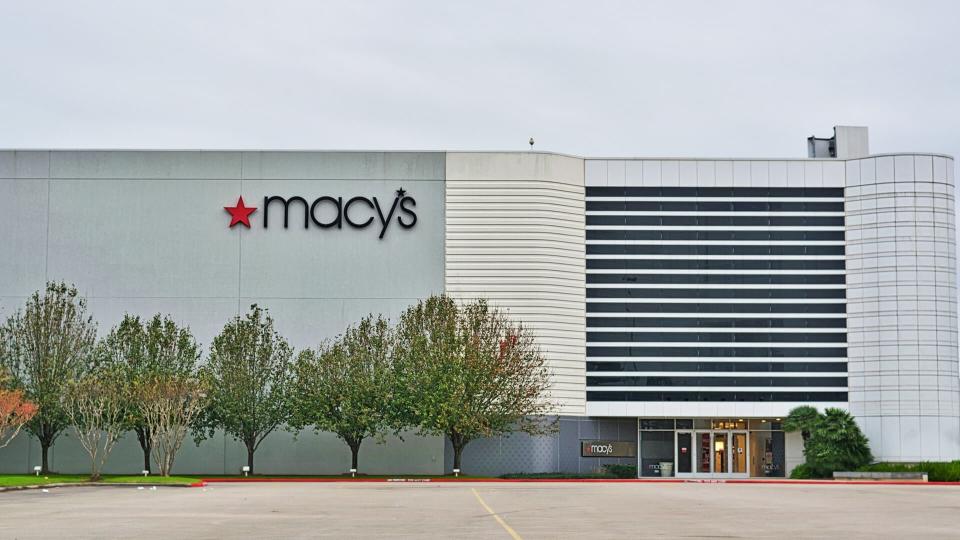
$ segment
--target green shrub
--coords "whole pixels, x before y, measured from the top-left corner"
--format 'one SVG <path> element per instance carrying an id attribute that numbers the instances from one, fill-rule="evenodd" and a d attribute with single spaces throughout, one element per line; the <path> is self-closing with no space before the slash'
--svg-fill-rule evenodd
<path id="1" fill-rule="evenodd" d="M 637 469 L 635 465 L 614 464 L 602 465 L 602 471 L 598 472 L 578 473 L 555 472 L 539 473 L 510 473 L 501 475 L 500 478 L 509 479 L 601 479 L 624 478 L 637 478 Z"/>
<path id="2" fill-rule="evenodd" d="M 872 472 L 923 472 L 927 473 L 929 481 L 936 482 L 960 482 L 960 460 L 949 462 L 923 462 L 914 464 L 902 463 L 876 463 L 864 466 L 858 469 L 859 471 Z"/>
<path id="3" fill-rule="evenodd" d="M 854 471 L 872 462 L 872 457 L 866 436 L 862 433 L 851 414 L 844 410 L 836 408 L 827 408 L 823 416 L 814 425 L 804 449 L 807 466 L 814 477 L 830 478 L 835 471 Z"/>
<path id="4" fill-rule="evenodd" d="M 500 478 L 507 479 L 593 479 L 616 478 L 608 473 L 574 473 L 550 472 L 548 473 L 510 473 L 501 475 Z"/>
<path id="5" fill-rule="evenodd" d="M 793 479 L 808 479 L 819 478 L 815 476 L 813 471 L 808 465 L 804 464 L 799 464 L 791 471 L 790 478 Z"/>
<path id="6" fill-rule="evenodd" d="M 617 464 L 608 464 L 603 466 L 603 470 L 610 475 L 617 478 L 637 478 L 637 468 L 635 465 Z"/>

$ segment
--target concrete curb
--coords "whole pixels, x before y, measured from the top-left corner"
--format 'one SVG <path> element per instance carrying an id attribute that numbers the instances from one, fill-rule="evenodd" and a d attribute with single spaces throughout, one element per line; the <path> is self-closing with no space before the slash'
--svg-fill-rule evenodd
<path id="1" fill-rule="evenodd" d="M 200 487 L 207 485 L 202 481 L 190 484 L 184 483 L 119 483 L 97 482 L 54 483 L 34 485 L 14 486 L 6 486 L 0 487 L 1 492 L 55 488 L 70 487 L 173 487 L 177 488 Z"/>
<path id="2" fill-rule="evenodd" d="M 645 483 L 678 484 L 689 483 L 704 484 L 766 484 L 789 485 L 827 485 L 838 486 L 861 485 L 907 485 L 916 486 L 935 485 L 960 486 L 960 482 L 930 482 L 891 480 L 829 480 L 751 479 L 630 479 L 609 479 L 587 478 L 580 479 L 544 478 L 405 478 L 322 478 L 282 477 L 262 478 L 250 477 L 248 478 L 204 478 L 202 483 L 356 483 Z"/>
<path id="3" fill-rule="evenodd" d="M 57 483 L 34 485 L 0 487 L 0 492 L 69 487 L 170 487 L 179 488 L 204 487 L 212 483 L 462 483 L 466 484 L 479 483 L 635 483 L 658 484 L 763 484 L 788 485 L 826 485 L 839 486 L 862 485 L 960 486 L 960 482 L 933 482 L 890 480 L 835 480 L 745 479 L 611 479 L 585 478 L 578 479 L 546 478 L 428 478 L 325 478 L 279 477 L 262 478 L 253 477 L 249 478 L 206 478 L 194 483 L 120 483 L 94 482 Z"/>

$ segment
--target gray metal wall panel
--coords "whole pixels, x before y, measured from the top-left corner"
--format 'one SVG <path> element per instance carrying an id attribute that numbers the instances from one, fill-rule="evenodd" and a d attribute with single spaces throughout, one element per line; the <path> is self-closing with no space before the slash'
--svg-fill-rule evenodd
<path id="1" fill-rule="evenodd" d="M 597 458 L 581 456 L 581 441 L 592 440 L 637 441 L 637 424 L 634 418 L 592 418 L 563 416 L 557 419 L 557 432 L 543 436 L 531 436 L 520 433 L 507 436 L 480 439 L 470 442 L 464 450 L 462 468 L 464 474 L 497 476 L 512 473 L 586 473 L 601 472 L 604 464 L 636 464 L 637 458 Z M 453 450 L 449 441 L 445 441 L 445 471 L 452 472 Z"/>
<path id="2" fill-rule="evenodd" d="M 0 151 L 0 179 L 11 178 L 16 178 L 15 152 L 14 151 Z"/>
<path id="3" fill-rule="evenodd" d="M 266 179 L 385 180 L 445 180 L 444 153 L 428 152 L 300 152 L 294 151 L 286 152 L 264 151 L 264 152 L 243 152 L 243 179 Z"/>
<path id="4" fill-rule="evenodd" d="M 191 180 L 232 179 L 240 179 L 241 156 L 239 152 L 208 151 L 55 151 L 49 153 L 50 178 L 118 179 L 187 179 Z"/>
<path id="5" fill-rule="evenodd" d="M 258 232 L 227 229 L 228 215 L 221 207 L 235 203 L 240 187 L 238 180 L 217 180 L 57 179 L 51 180 L 50 192 L 48 278 L 76 283 L 80 292 L 90 298 L 202 298 L 221 299 L 237 296 L 239 235 Z M 286 244 L 286 239 L 278 234 L 275 241 Z"/>
<path id="6" fill-rule="evenodd" d="M 242 232 L 241 297 L 318 299 L 404 299 L 410 301 L 442 290 L 443 268 L 438 264 L 443 258 L 443 191 L 441 182 L 425 180 L 323 180 L 244 180 L 242 189 L 246 203 L 259 208 L 252 216 L 258 226 Z M 377 197 L 386 215 L 400 187 L 416 200 L 417 222 L 413 229 L 399 227 L 395 215 L 382 240 L 377 238 L 381 230 L 377 213 L 361 204 L 350 209 L 357 222 L 373 217 L 375 221 L 366 229 L 350 229 L 345 222 L 342 230 L 303 229 L 303 212 L 291 206 L 290 229 L 283 229 L 283 206 L 277 202 L 271 203 L 268 214 L 264 213 L 264 197 L 302 195 L 310 200 L 325 195 L 347 199 L 356 196 Z M 269 229 L 260 228 L 264 215 L 269 215 Z"/>
<path id="7" fill-rule="evenodd" d="M 0 316 L 7 316 L 48 279 L 73 281 L 87 298 L 102 335 L 127 312 L 147 316 L 160 311 L 191 327 L 204 348 L 230 318 L 256 302 L 271 308 L 279 330 L 298 348 L 316 345 L 370 312 L 395 318 L 415 300 L 443 290 L 445 157 L 443 153 L 235 152 L 16 151 L 0 153 L 0 174 L 21 179 L 0 179 Z M 393 224 L 382 241 L 373 230 L 338 230 L 261 228 L 263 196 L 377 196 L 388 206 L 401 186 L 417 200 L 417 226 L 407 231 Z M 349 465 L 349 449 L 331 434 L 304 433 L 294 442 L 288 432 L 272 434 L 258 453 L 257 468 L 266 473 L 342 473 Z M 443 468 L 443 442 L 441 438 L 407 436 L 403 442 L 392 438 L 383 446 L 368 440 L 361 451 L 361 467 L 372 473 L 437 473 Z M 198 447 L 186 440 L 174 471 L 219 474 L 237 472 L 246 459 L 242 446 L 220 435 Z M 38 443 L 22 435 L 0 453 L 0 472 L 25 472 L 38 462 Z M 61 472 L 84 472 L 88 461 L 71 435 L 59 440 L 53 450 L 53 467 Z M 143 461 L 133 435 L 120 442 L 107 467 L 107 472 L 139 472 Z M 229 216 L 222 207 L 233 205 L 242 193 L 248 206 L 259 207 L 251 217 L 254 228 L 228 228 Z"/>
<path id="8" fill-rule="evenodd" d="M 11 296 L 16 305 L 27 296 L 44 285 L 46 268 L 47 212 L 48 180 L 44 179 L 0 179 L 0 247 L 0 296 Z M 0 300 L 0 317 L 10 316 L 11 308 L 6 302 Z"/>
<path id="9" fill-rule="evenodd" d="M 15 178 L 48 178 L 50 170 L 50 162 L 49 153 L 44 151 L 14 151 L 15 173 Z"/>
<path id="10" fill-rule="evenodd" d="M 497 476 L 510 473 L 544 473 L 555 472 L 559 470 L 558 456 L 559 434 L 540 436 L 531 436 L 524 433 L 515 433 L 508 436 L 479 439 L 468 444 L 464 451 L 462 462 L 462 473 L 474 476 Z M 453 449 L 449 441 L 445 441 L 445 471 L 452 474 L 453 462 Z"/>

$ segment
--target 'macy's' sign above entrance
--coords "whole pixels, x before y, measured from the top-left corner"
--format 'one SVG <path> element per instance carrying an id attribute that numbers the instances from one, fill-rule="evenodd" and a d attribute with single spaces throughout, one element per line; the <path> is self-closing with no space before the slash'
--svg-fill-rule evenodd
<path id="1" fill-rule="evenodd" d="M 351 228 L 362 229 L 372 226 L 379 230 L 379 238 L 382 239 L 394 220 L 401 228 L 408 229 L 413 228 L 417 221 L 417 216 L 414 210 L 416 202 L 413 197 L 406 195 L 406 191 L 399 188 L 391 204 L 382 204 L 378 197 L 353 197 L 345 200 L 341 197 L 321 196 L 309 201 L 301 196 L 285 197 L 276 195 L 263 197 L 262 224 L 265 229 L 269 227 L 272 209 L 274 220 L 279 220 L 282 212 L 283 227 L 298 226 L 302 219 L 303 228 L 317 227 L 323 229 L 342 229 L 345 225 Z M 241 195 L 234 206 L 223 207 L 230 215 L 229 228 L 240 224 L 251 228 L 250 216 L 257 211 L 258 207 L 247 207 Z"/>
<path id="2" fill-rule="evenodd" d="M 636 457 L 636 443 L 628 441 L 581 441 L 581 457 Z"/>

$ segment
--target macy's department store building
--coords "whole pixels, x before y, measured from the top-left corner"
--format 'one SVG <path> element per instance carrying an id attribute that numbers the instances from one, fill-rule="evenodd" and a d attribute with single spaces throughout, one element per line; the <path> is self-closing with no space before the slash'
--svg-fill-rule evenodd
<path id="1" fill-rule="evenodd" d="M 296 347 L 314 346 L 370 312 L 394 318 L 418 299 L 443 291 L 460 298 L 485 296 L 534 329 L 549 363 L 560 430 L 549 437 L 515 436 L 472 442 L 464 453 L 464 470 L 472 474 L 593 470 L 606 462 L 638 463 L 641 476 L 782 476 L 803 459 L 799 434 L 783 432 L 781 420 L 797 404 L 847 408 L 856 416 L 879 460 L 908 461 L 960 459 L 960 421 L 953 158 L 929 154 L 868 154 L 866 128 L 838 128 L 831 139 L 808 139 L 810 157 L 802 159 L 588 158 L 533 152 L 32 151 L 0 151 L 0 317 L 7 317 L 48 280 L 75 282 L 104 333 L 127 313 L 168 313 L 189 327 L 205 347 L 228 320 L 254 302 L 270 308 L 279 329 Z M 276 432 L 257 451 L 257 471 L 264 473 L 339 474 L 350 467 L 347 447 L 330 434 Z M 364 472 L 438 474 L 451 469 L 452 453 L 441 438 L 410 436 L 362 446 L 360 460 Z M 196 445 L 186 442 L 174 472 L 235 474 L 246 461 L 242 445 L 222 436 Z M 27 472 L 38 462 L 39 444 L 23 435 L 0 452 L 0 472 Z M 54 470 L 83 472 L 88 460 L 70 436 L 52 448 Z M 127 436 L 111 456 L 107 472 L 140 471 L 142 458 L 135 437 Z"/>

